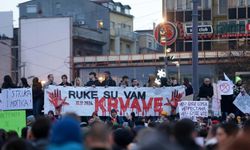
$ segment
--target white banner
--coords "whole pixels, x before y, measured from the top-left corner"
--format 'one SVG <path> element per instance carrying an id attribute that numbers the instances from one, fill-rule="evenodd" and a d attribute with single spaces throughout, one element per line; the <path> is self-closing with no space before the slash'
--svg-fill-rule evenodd
<path id="1" fill-rule="evenodd" d="M 182 101 L 178 103 L 178 107 L 180 118 L 180 119 L 187 118 L 192 120 L 195 121 L 197 120 L 197 117 L 208 117 L 208 101 Z"/>
<path id="2" fill-rule="evenodd" d="M 218 81 L 217 85 L 218 89 L 217 87 L 219 95 L 232 95 L 233 93 L 234 84 L 230 81 Z"/>
<path id="3" fill-rule="evenodd" d="M 236 98 L 233 103 L 236 107 L 244 113 L 250 113 L 250 96 L 247 94 L 242 95 L 241 92 Z"/>
<path id="4" fill-rule="evenodd" d="M 12 110 L 27 109 L 31 109 L 33 108 L 32 93 L 32 89 L 30 88 L 17 88 L 13 89 L 2 89 L 1 97 L 0 102 L 0 110 Z"/>
<path id="5" fill-rule="evenodd" d="M 125 115 L 128 113 L 135 112 L 137 116 L 158 116 L 162 110 L 164 110 L 170 113 L 172 104 L 177 103 L 185 96 L 185 88 L 182 86 L 174 87 L 156 88 L 142 87 L 138 88 L 130 87 L 122 88 L 124 87 L 107 87 L 109 88 L 101 87 L 69 87 L 53 86 L 49 86 L 45 92 L 45 100 L 44 104 L 45 112 L 46 113 L 50 110 L 54 111 L 58 114 L 69 112 L 74 112 L 81 116 L 91 116 L 94 111 L 98 112 L 98 116 L 109 116 L 111 109 L 116 109 L 121 116 Z"/>

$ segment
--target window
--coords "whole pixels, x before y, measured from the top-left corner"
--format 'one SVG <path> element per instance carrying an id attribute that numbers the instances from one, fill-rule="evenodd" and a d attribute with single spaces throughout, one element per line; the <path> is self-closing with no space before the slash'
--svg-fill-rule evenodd
<path id="1" fill-rule="evenodd" d="M 202 42 L 198 42 L 198 51 L 202 51 Z"/>
<path id="2" fill-rule="evenodd" d="M 176 42 L 176 51 L 184 51 L 184 41 L 180 39 L 177 39 Z"/>
<path id="3" fill-rule="evenodd" d="M 55 5 L 56 9 L 60 9 L 61 7 L 61 3 L 57 2 Z"/>
<path id="4" fill-rule="evenodd" d="M 239 21 L 239 33 L 245 33 L 246 26 L 245 25 L 245 21 Z"/>
<path id="5" fill-rule="evenodd" d="M 37 5 L 27 5 L 26 9 L 27 13 L 37 13 Z"/>
<path id="6" fill-rule="evenodd" d="M 111 21 L 110 23 L 110 27 L 114 29 L 115 27 L 115 22 Z"/>
<path id="7" fill-rule="evenodd" d="M 130 14 L 130 10 L 129 9 L 125 9 L 125 14 L 131 15 Z"/>
<path id="8" fill-rule="evenodd" d="M 112 10 L 114 10 L 114 6 L 111 2 L 109 5 L 109 9 Z"/>
<path id="9" fill-rule="evenodd" d="M 236 8 L 229 8 L 228 12 L 229 14 L 228 13 L 229 19 L 236 19 L 236 15 L 237 17 L 236 12 Z"/>
<path id="10" fill-rule="evenodd" d="M 206 9 L 211 9 L 211 0 L 203 0 L 203 8 Z"/>
<path id="11" fill-rule="evenodd" d="M 211 41 L 207 41 L 203 43 L 204 49 L 205 50 L 211 50 Z"/>
<path id="12" fill-rule="evenodd" d="M 174 22 L 174 12 L 168 12 L 167 15 L 167 20 L 171 22 Z"/>
<path id="13" fill-rule="evenodd" d="M 250 0 L 247 0 L 247 5 L 250 6 Z"/>
<path id="14" fill-rule="evenodd" d="M 188 10 L 192 9 L 192 0 L 187 0 L 186 3 L 186 9 L 190 9 Z"/>
<path id="15" fill-rule="evenodd" d="M 246 8 L 238 8 L 238 19 L 241 19 L 246 18 Z"/>
<path id="16" fill-rule="evenodd" d="M 244 0 L 238 0 L 238 6 L 241 7 L 245 7 L 246 5 L 246 1 Z"/>
<path id="17" fill-rule="evenodd" d="M 152 42 L 150 42 L 152 41 L 148 42 L 148 47 L 151 48 L 152 48 Z"/>
<path id="18" fill-rule="evenodd" d="M 229 0 L 218 0 L 219 2 L 219 10 L 218 11 L 219 15 L 225 15 L 227 12 L 227 1 Z"/>
<path id="19" fill-rule="evenodd" d="M 203 10 L 203 14 L 202 17 L 203 15 L 203 20 L 206 21 L 211 20 L 211 10 Z"/>
<path id="20" fill-rule="evenodd" d="M 173 0 L 166 0 L 166 5 L 168 12 L 170 10 L 174 10 L 175 6 L 175 1 Z"/>
<path id="21" fill-rule="evenodd" d="M 120 6 L 116 6 L 116 10 L 117 12 L 121 12 L 121 7 Z"/>
<path id="22" fill-rule="evenodd" d="M 181 11 L 177 12 L 176 13 L 176 21 L 183 22 L 184 19 L 183 18 L 184 14 L 183 16 L 184 13 Z"/>
<path id="23" fill-rule="evenodd" d="M 191 41 L 187 41 L 186 43 L 185 41 L 185 51 L 192 51 L 192 42 Z"/>
<path id="24" fill-rule="evenodd" d="M 202 0 L 197 0 L 198 2 L 198 8 L 201 9 L 202 7 Z"/>
<path id="25" fill-rule="evenodd" d="M 229 8 L 235 8 L 237 5 L 237 1 L 239 0 L 229 0 Z"/>
<path id="26" fill-rule="evenodd" d="M 189 22 L 192 21 L 192 11 L 186 11 L 185 14 L 185 22 Z"/>
<path id="27" fill-rule="evenodd" d="M 184 0 L 177 0 L 177 10 L 182 10 L 183 7 L 182 2 Z"/>
<path id="28" fill-rule="evenodd" d="M 202 11 L 200 9 L 198 12 L 198 21 L 201 21 L 202 17 Z"/>
<path id="29" fill-rule="evenodd" d="M 250 7 L 248 7 L 248 18 L 250 18 Z"/>

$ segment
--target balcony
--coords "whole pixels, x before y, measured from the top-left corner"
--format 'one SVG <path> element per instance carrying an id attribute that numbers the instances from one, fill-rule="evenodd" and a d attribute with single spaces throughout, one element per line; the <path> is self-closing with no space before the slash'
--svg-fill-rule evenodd
<path id="1" fill-rule="evenodd" d="M 127 41 L 134 42 L 136 38 L 136 36 L 134 32 L 126 30 L 119 28 L 111 28 L 110 31 L 110 35 L 114 37 L 118 36 L 122 39 Z"/>

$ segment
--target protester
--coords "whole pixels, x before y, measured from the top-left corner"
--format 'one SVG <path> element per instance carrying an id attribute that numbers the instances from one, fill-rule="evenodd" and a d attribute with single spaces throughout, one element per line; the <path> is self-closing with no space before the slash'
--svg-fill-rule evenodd
<path id="1" fill-rule="evenodd" d="M 150 73 L 147 84 L 144 86 L 149 87 L 159 87 L 159 85 L 155 83 L 156 77 L 155 75 L 151 74 Z"/>
<path id="2" fill-rule="evenodd" d="M 7 76 L 4 76 L 4 81 L 2 85 L 2 89 L 14 88 L 18 88 L 17 87 L 13 82 L 12 79 L 9 75 L 5 75 Z"/>
<path id="3" fill-rule="evenodd" d="M 111 149 L 116 150 L 126 150 L 129 144 L 132 143 L 134 136 L 130 129 L 123 129 L 122 128 L 115 130 L 113 133 L 113 142 L 114 140 L 113 148 Z"/>
<path id="4" fill-rule="evenodd" d="M 170 85 L 173 86 L 179 86 L 179 84 L 176 78 L 174 77 L 172 77 L 170 81 Z"/>
<path id="5" fill-rule="evenodd" d="M 168 83 L 168 79 L 165 77 L 163 77 L 160 79 L 161 83 L 161 87 L 168 87 L 169 86 Z"/>
<path id="6" fill-rule="evenodd" d="M 116 86 L 116 82 L 112 79 L 111 74 L 109 71 L 105 71 L 104 73 L 105 79 L 106 80 L 102 81 L 101 85 L 104 86 Z"/>
<path id="7" fill-rule="evenodd" d="M 193 93 L 193 89 L 192 85 L 191 85 L 189 80 L 187 79 L 189 78 L 184 78 L 184 80 L 183 84 L 185 87 L 185 92 L 186 96 L 192 95 Z"/>
<path id="8" fill-rule="evenodd" d="M 238 129 L 237 125 L 234 123 L 224 123 L 220 125 L 217 129 L 216 133 L 216 137 L 218 141 L 219 147 L 226 143 L 227 142 L 229 142 L 237 135 Z"/>
<path id="9" fill-rule="evenodd" d="M 74 87 L 82 87 L 83 86 L 82 81 L 80 77 L 76 77 L 78 78 L 75 78 L 74 83 Z"/>
<path id="10" fill-rule="evenodd" d="M 72 86 L 72 84 L 68 82 L 68 79 L 67 74 L 66 76 L 65 74 L 61 76 L 62 82 L 58 85 L 61 86 Z"/>
<path id="11" fill-rule="evenodd" d="M 17 139 L 19 138 L 12 140 L 7 142 L 3 147 L 2 150 L 37 150 L 37 149 L 33 147 L 31 143 L 23 139 Z"/>
<path id="12" fill-rule="evenodd" d="M 33 77 L 32 89 L 33 105 L 33 115 L 37 117 L 37 116 L 42 114 L 42 112 L 41 112 L 43 108 L 44 100 L 44 93 L 42 89 L 42 84 L 40 83 L 38 78 L 36 76 L 34 79 Z"/>
<path id="13" fill-rule="evenodd" d="M 22 79 L 21 77 L 21 82 L 19 87 L 22 88 L 29 88 L 30 86 L 28 83 L 27 79 L 23 77 Z"/>
<path id="14" fill-rule="evenodd" d="M 139 87 L 139 81 L 133 78 L 132 80 L 131 78 L 131 86 L 134 87 Z"/>
<path id="15" fill-rule="evenodd" d="M 58 85 L 54 82 L 54 78 L 53 74 L 49 74 L 47 77 L 48 81 L 44 84 L 44 89 L 48 88 L 49 85 Z"/>
<path id="16" fill-rule="evenodd" d="M 120 81 L 119 86 L 126 87 L 130 86 L 129 85 L 129 77 L 125 75 L 124 77 L 123 75 L 121 82 Z"/>
<path id="17" fill-rule="evenodd" d="M 90 72 L 89 75 L 89 80 L 86 84 L 85 86 L 100 86 L 101 84 L 98 79 L 95 72 Z"/>
<path id="18" fill-rule="evenodd" d="M 80 126 L 80 123 L 76 120 L 75 119 L 68 116 L 67 117 L 63 117 L 62 119 L 57 121 L 52 128 L 52 129 L 49 146 L 48 146 L 47 150 L 83 150 L 82 137 Z"/>
<path id="19" fill-rule="evenodd" d="M 44 117 L 40 117 L 42 118 L 38 118 L 34 124 L 33 124 L 31 128 L 32 142 L 33 146 L 36 147 L 37 150 L 46 150 L 49 143 L 49 137 L 51 125 L 51 123 L 49 119 Z"/>
<path id="20" fill-rule="evenodd" d="M 118 116 L 117 111 L 114 109 L 112 109 L 110 113 L 110 116 L 107 120 L 107 122 L 111 122 L 113 125 L 118 126 L 123 124 L 123 119 L 122 118 Z"/>
<path id="21" fill-rule="evenodd" d="M 204 81 L 199 90 L 199 94 L 198 97 L 204 100 L 207 100 L 211 101 L 213 94 L 213 87 L 209 78 L 205 78 Z"/>
<path id="22" fill-rule="evenodd" d="M 55 116 L 53 111 L 51 110 L 49 111 L 48 112 L 48 117 L 52 123 L 56 122 L 57 118 L 56 120 L 56 116 Z"/>
<path id="23" fill-rule="evenodd" d="M 234 90 L 233 99 L 235 100 L 237 96 L 241 93 L 243 96 L 246 92 L 244 86 L 243 88 L 243 83 L 242 79 L 238 76 L 236 76 L 235 79 L 235 83 Z M 238 108 L 234 106 L 233 109 L 234 107 L 234 113 L 237 115 L 243 116 L 243 114 Z"/>
<path id="24" fill-rule="evenodd" d="M 88 122 L 89 124 L 93 124 L 92 123 L 97 121 L 101 121 L 101 119 L 99 117 L 97 112 L 95 112 L 97 111 L 93 112 L 91 117 Z"/>

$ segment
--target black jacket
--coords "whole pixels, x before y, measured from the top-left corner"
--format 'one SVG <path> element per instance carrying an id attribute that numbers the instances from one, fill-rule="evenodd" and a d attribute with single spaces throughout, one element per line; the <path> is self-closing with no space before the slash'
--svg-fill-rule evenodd
<path id="1" fill-rule="evenodd" d="M 107 78 L 109 79 L 105 79 L 101 84 L 101 86 L 116 86 L 116 82 L 111 78 Z"/>
<path id="2" fill-rule="evenodd" d="M 86 84 L 85 86 L 91 86 L 95 85 L 96 86 L 100 86 L 101 84 L 98 80 L 92 81 L 94 80 L 89 80 Z"/>
<path id="3" fill-rule="evenodd" d="M 72 84 L 67 82 L 64 84 L 63 82 L 58 85 L 60 86 L 72 86 Z"/>
<path id="4" fill-rule="evenodd" d="M 212 97 L 214 93 L 213 92 L 213 86 L 211 84 L 209 85 L 202 84 L 202 85 L 199 90 L 199 94 L 198 97 L 201 98 L 208 98 L 206 97 L 212 98 Z"/>

